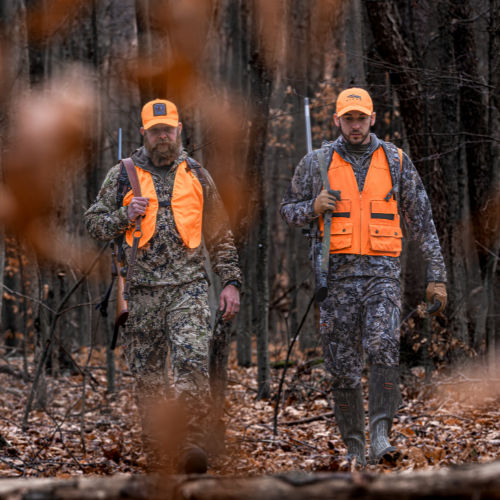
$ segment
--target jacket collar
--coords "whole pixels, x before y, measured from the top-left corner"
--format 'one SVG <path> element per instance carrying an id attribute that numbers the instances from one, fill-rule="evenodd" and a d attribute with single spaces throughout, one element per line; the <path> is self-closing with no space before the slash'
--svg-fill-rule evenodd
<path id="1" fill-rule="evenodd" d="M 323 145 L 328 145 L 334 149 L 344 160 L 350 163 L 350 157 L 346 149 L 346 142 L 343 136 L 341 135 L 332 142 L 324 142 Z M 370 134 L 371 140 L 370 146 L 365 154 L 366 156 L 370 156 L 382 145 L 382 141 L 374 134 L 372 133 Z"/>

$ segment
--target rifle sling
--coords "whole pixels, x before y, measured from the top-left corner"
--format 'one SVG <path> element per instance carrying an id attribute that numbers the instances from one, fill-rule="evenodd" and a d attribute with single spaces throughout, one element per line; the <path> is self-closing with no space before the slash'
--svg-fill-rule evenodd
<path id="1" fill-rule="evenodd" d="M 133 160 L 129 157 L 130 158 L 125 158 L 120 161 L 124 166 L 126 170 L 132 189 L 134 197 L 142 197 L 141 189 L 135 166 Z"/>
<path id="2" fill-rule="evenodd" d="M 332 211 L 328 210 L 323 215 L 324 224 L 323 233 L 321 255 L 321 271 L 323 275 L 328 275 L 331 228 Z M 321 150 L 318 155 L 318 158 L 321 176 L 324 189 L 329 190 L 330 186 L 328 176 L 328 167 L 329 167 L 325 153 Z"/>
<path id="3" fill-rule="evenodd" d="M 135 227 L 133 235 L 133 241 L 131 254 L 129 263 L 128 264 L 124 290 L 123 295 L 125 300 L 128 300 L 131 279 L 133 275 L 133 271 L 138 247 L 140 239 L 142 236 L 141 224 L 142 216 L 138 216 L 135 221 Z M 121 161 L 125 168 L 131 185 L 134 197 L 141 197 L 142 195 L 140 184 L 135 166 L 133 160 L 130 158 L 123 158 Z"/>

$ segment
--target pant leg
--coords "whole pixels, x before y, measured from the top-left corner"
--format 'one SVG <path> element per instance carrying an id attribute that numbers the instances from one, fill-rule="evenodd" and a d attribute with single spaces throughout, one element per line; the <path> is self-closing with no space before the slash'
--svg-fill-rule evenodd
<path id="1" fill-rule="evenodd" d="M 122 337 L 124 348 L 124 353 L 131 372 L 135 380 L 135 398 L 141 420 L 143 445 L 149 467 L 155 467 L 165 462 L 165 447 L 160 441 L 161 426 L 158 422 L 163 419 L 161 412 L 168 394 L 168 385 L 165 371 L 168 348 L 165 317 L 165 305 L 164 289 L 157 287 L 136 287 L 131 289 L 128 303 L 129 309 L 129 314 Z"/>
<path id="2" fill-rule="evenodd" d="M 389 438 L 393 420 L 401 401 L 399 386 L 399 359 L 400 337 L 399 328 L 400 320 L 401 294 L 399 281 L 385 278 L 372 278 L 367 281 L 363 296 L 364 312 L 364 324 L 363 345 L 370 365 L 369 386 L 370 455 L 371 460 L 377 463 L 383 456 L 387 460 L 394 460 L 400 453 L 396 447 L 391 445 Z"/>
<path id="3" fill-rule="evenodd" d="M 170 295 L 167 318 L 167 326 L 171 351 L 170 355 L 173 374 L 173 381 L 175 393 L 179 395 L 186 393 L 190 395 L 206 394 L 209 389 L 208 380 L 208 366 L 209 342 L 211 334 L 210 321 L 210 310 L 208 302 L 208 284 L 203 280 L 176 287 Z"/>
<path id="4" fill-rule="evenodd" d="M 173 376 L 173 388 L 177 397 L 186 411 L 187 444 L 191 443 L 206 449 L 208 445 L 210 405 L 210 393 L 208 373 L 209 351 L 209 342 L 211 334 L 210 321 L 210 310 L 208 302 L 208 283 L 204 280 L 177 287 L 170 295 L 167 318 L 169 341 L 171 348 L 170 354 Z"/>
<path id="5" fill-rule="evenodd" d="M 123 334 L 124 353 L 137 386 L 137 397 L 140 404 L 146 400 L 166 396 L 167 382 L 165 375 L 166 356 L 168 351 L 168 346 L 165 325 L 164 294 L 162 289 L 155 287 L 137 287 L 130 290 L 129 309 L 129 314 Z"/>
<path id="6" fill-rule="evenodd" d="M 401 291 L 399 281 L 385 278 L 370 278 L 366 283 L 363 293 L 363 346 L 369 365 L 394 366 L 399 366 L 400 336 L 400 325 Z"/>
<path id="7" fill-rule="evenodd" d="M 361 324 L 362 312 L 361 301 L 363 286 L 363 278 L 349 278 L 341 280 L 329 282 L 329 292 L 327 298 L 320 304 L 320 329 L 326 366 L 332 377 L 332 384 L 335 389 L 353 389 L 360 386 L 363 366 L 363 359 L 361 335 Z"/>

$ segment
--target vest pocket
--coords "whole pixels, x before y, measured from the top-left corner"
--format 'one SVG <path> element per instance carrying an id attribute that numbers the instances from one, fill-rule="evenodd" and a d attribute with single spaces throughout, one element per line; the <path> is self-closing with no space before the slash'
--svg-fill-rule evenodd
<path id="1" fill-rule="evenodd" d="M 350 222 L 332 222 L 331 235 L 330 250 L 333 251 L 344 249 L 350 247 L 352 244 L 352 238 L 353 224 Z"/>
<path id="2" fill-rule="evenodd" d="M 332 217 L 345 218 L 350 218 L 351 216 L 351 200 L 345 199 L 347 200 L 339 200 L 336 202 L 335 209 L 332 214 Z"/>
<path id="3" fill-rule="evenodd" d="M 375 201 L 371 201 L 371 218 L 374 219 L 395 220 L 398 214 L 397 207 L 397 203 L 395 200 L 383 201 L 373 200 Z"/>
<path id="4" fill-rule="evenodd" d="M 369 224 L 370 246 L 373 251 L 400 254 L 402 247 L 402 233 L 400 228 L 396 226 L 373 224 Z"/>

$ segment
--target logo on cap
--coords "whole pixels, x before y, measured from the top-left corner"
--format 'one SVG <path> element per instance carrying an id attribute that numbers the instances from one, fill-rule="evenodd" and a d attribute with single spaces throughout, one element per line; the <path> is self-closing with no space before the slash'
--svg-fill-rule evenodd
<path id="1" fill-rule="evenodd" d="M 163 103 L 155 103 L 153 106 L 153 115 L 156 116 L 166 116 L 167 114 L 166 109 L 166 105 Z"/>
<path id="2" fill-rule="evenodd" d="M 351 94 L 346 97 L 349 99 L 361 100 L 361 96 L 353 94 Z"/>

